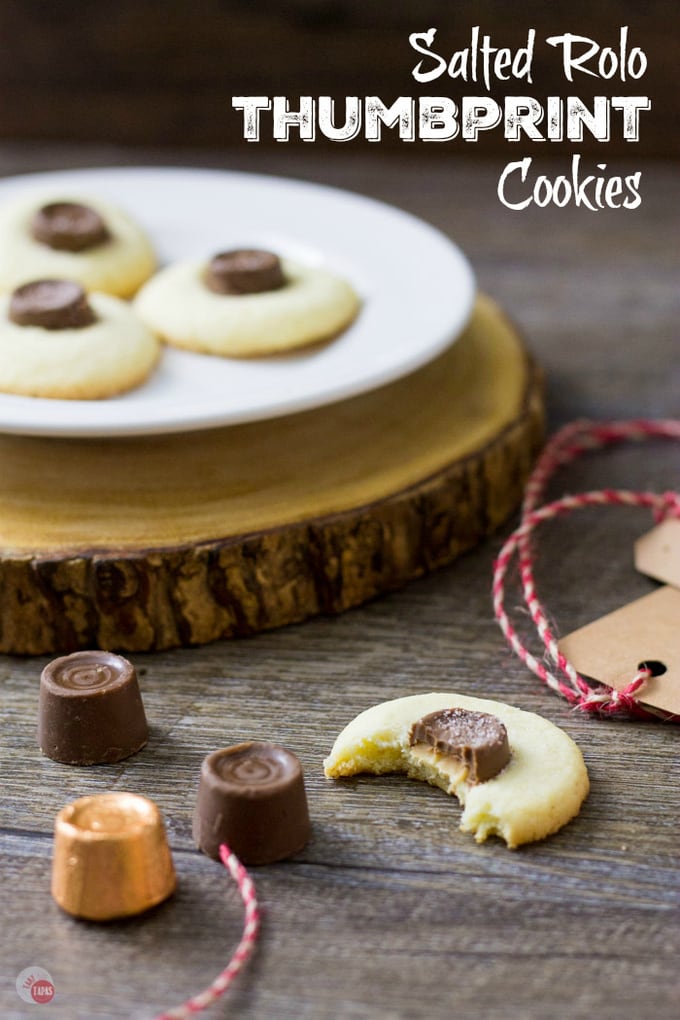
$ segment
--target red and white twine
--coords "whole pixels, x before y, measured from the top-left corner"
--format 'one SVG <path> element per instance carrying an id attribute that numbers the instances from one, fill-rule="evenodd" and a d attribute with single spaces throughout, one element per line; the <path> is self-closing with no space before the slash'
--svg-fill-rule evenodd
<path id="1" fill-rule="evenodd" d="M 669 516 L 680 517 L 680 493 L 670 492 L 661 494 L 614 489 L 597 490 L 564 497 L 540 506 L 547 484 L 556 470 L 588 452 L 626 441 L 640 441 L 652 438 L 680 439 L 680 420 L 651 421 L 642 419 L 600 424 L 585 420 L 571 423 L 555 434 L 545 447 L 528 481 L 522 506 L 520 524 L 504 544 L 494 566 L 493 602 L 496 618 L 511 648 L 533 673 L 551 689 L 582 710 L 607 714 L 630 713 L 637 715 L 670 718 L 667 714 L 639 704 L 637 696 L 652 673 L 646 666 L 639 667 L 624 690 L 618 691 L 606 687 L 592 688 L 561 652 L 536 591 L 531 540 L 533 533 L 543 522 L 585 507 L 612 505 L 650 508 L 657 523 Z M 505 577 L 516 554 L 524 601 L 545 647 L 547 660 L 555 664 L 563 677 L 554 674 L 525 647 L 505 611 Z"/>
<path id="2" fill-rule="evenodd" d="M 221 860 L 236 883 L 245 908 L 243 933 L 240 941 L 227 966 L 206 989 L 191 998 L 181 1005 L 159 1015 L 155 1020 L 184 1020 L 202 1011 L 221 997 L 228 989 L 242 969 L 253 952 L 259 932 L 260 916 L 254 885 L 245 868 L 236 856 L 232 853 L 227 845 L 223 844 L 219 849 Z"/>

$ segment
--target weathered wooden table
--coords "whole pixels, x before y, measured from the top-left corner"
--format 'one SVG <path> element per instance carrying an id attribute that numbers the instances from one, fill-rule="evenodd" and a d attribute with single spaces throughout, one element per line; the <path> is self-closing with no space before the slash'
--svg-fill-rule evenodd
<path id="1" fill-rule="evenodd" d="M 241 906 L 223 870 L 194 849 L 189 828 L 199 766 L 207 750 L 253 736 L 274 739 L 299 753 L 304 765 L 315 836 L 298 859 L 255 872 L 265 918 L 257 954 L 234 988 L 208 1015 L 282 1018 L 395 1017 L 528 1018 L 674 1018 L 678 1016 L 680 931 L 678 865 L 680 794 L 677 725 L 584 719 L 548 692 L 508 651 L 491 613 L 490 569 L 500 535 L 445 570 L 338 618 L 324 618 L 252 639 L 137 657 L 153 736 L 144 752 L 117 766 L 83 769 L 58 765 L 40 755 L 35 738 L 38 678 L 45 659 L 0 659 L 2 710 L 2 976 L 0 1011 L 4 1017 L 33 1015 L 36 1007 L 21 1003 L 13 984 L 24 966 L 41 966 L 51 973 L 57 992 L 44 1014 L 61 1018 L 150 1017 L 203 987 L 223 967 L 240 934 Z M 678 181 L 673 167 L 644 167 L 642 206 L 634 212 L 505 211 L 495 198 L 498 162 L 329 154 L 245 151 L 204 156 L 27 146 L 0 152 L 0 171 L 7 173 L 76 165 L 178 162 L 274 172 L 337 184 L 388 200 L 429 220 L 456 238 L 472 259 L 482 285 L 518 322 L 546 372 L 551 426 L 575 417 L 667 416 L 678 412 Z M 457 830 L 458 806 L 442 793 L 397 777 L 330 783 L 320 767 L 338 731 L 357 712 L 380 700 L 436 688 L 494 697 L 540 712 L 570 733 L 583 749 L 593 786 L 579 818 L 546 842 L 510 853 L 499 841 L 478 846 Z M 147 917 L 98 927 L 63 915 L 48 895 L 53 817 L 63 803 L 85 793 L 128 789 L 156 799 L 166 818 L 179 877 L 177 896 Z M 631 568 L 631 543 L 651 522 L 642 512 L 618 509 L 588 512 L 545 529 L 540 540 L 539 590 L 564 633 L 654 588 Z M 680 457 L 668 444 L 595 456 L 565 472 L 559 486 L 575 491 L 607 484 L 668 490 L 677 485 Z"/>

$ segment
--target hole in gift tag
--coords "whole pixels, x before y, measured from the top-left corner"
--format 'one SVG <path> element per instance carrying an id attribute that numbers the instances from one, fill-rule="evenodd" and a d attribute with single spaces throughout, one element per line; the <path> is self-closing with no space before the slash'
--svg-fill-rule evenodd
<path id="1" fill-rule="evenodd" d="M 651 672 L 652 677 L 660 676 L 667 672 L 667 668 L 665 664 L 657 660 L 649 659 L 639 663 L 637 669 L 641 670 L 645 669 Z"/>

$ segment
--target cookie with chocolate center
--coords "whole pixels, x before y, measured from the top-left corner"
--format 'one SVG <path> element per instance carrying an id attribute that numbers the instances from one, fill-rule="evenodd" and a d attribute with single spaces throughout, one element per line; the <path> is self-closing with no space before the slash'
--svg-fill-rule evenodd
<path id="1" fill-rule="evenodd" d="M 92 290 L 124 298 L 130 298 L 155 271 L 156 259 L 151 243 L 144 230 L 121 208 L 100 198 L 30 192 L 5 202 L 0 208 L 0 291 L 7 291 L 37 279 L 68 279 L 79 284 L 87 291 Z"/>
<path id="2" fill-rule="evenodd" d="M 348 327 L 359 311 L 359 298 L 350 284 L 341 277 L 321 267 L 304 265 L 258 249 L 240 249 L 218 253 L 209 260 L 178 262 L 162 270 L 143 287 L 135 300 L 135 307 L 145 324 L 168 344 L 197 352 L 236 358 L 254 357 L 280 353 L 332 338 Z"/>
<path id="3" fill-rule="evenodd" d="M 495 834 L 511 848 L 551 835 L 577 815 L 590 787 L 581 751 L 567 734 L 541 716 L 499 702 L 451 693 L 431 693 L 397 699 L 373 706 L 353 719 L 339 735 L 324 765 L 328 778 L 339 778 L 364 773 L 401 773 L 425 781 L 457 797 L 463 808 L 460 829 L 473 834 L 479 843 Z"/>
<path id="4" fill-rule="evenodd" d="M 129 390 L 143 383 L 154 369 L 160 354 L 160 342 L 140 321 L 129 304 L 109 295 L 85 292 L 79 282 L 63 279 L 39 279 L 19 286 L 10 294 L 0 295 L 0 392 L 33 397 L 88 400 L 109 397 Z"/>

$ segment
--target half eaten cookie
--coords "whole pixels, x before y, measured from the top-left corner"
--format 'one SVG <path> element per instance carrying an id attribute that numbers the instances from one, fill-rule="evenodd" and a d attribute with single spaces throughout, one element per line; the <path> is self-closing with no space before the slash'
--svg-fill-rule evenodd
<path id="1" fill-rule="evenodd" d="M 403 773 L 454 794 L 463 807 L 460 829 L 473 834 L 478 843 L 495 834 L 504 840 L 509 848 L 544 838 L 559 829 L 577 814 L 589 790 L 589 780 L 581 752 L 570 736 L 542 717 L 499 702 L 449 693 L 430 693 L 401 698 L 376 705 L 357 716 L 341 731 L 324 765 L 326 777 L 337 778 L 363 773 Z"/>

